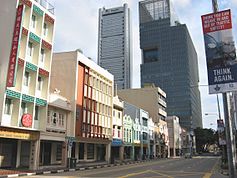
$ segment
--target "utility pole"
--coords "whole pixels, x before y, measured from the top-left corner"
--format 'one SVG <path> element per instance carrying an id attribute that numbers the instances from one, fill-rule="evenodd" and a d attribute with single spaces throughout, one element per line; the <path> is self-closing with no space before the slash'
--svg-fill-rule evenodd
<path id="1" fill-rule="evenodd" d="M 232 142 L 233 138 L 233 135 L 232 122 L 230 118 L 230 114 L 228 106 L 227 97 L 227 93 L 223 93 L 223 100 L 224 112 L 225 124 L 226 130 L 225 128 L 226 134 L 226 139 L 227 151 L 228 163 L 229 177 L 232 178 L 236 178 L 236 171 L 235 160 L 233 158 L 234 154 L 233 153 L 235 144 L 234 146 Z M 217 0 L 212 0 L 212 4 L 213 10 L 214 13 L 218 12 L 218 5 Z"/>

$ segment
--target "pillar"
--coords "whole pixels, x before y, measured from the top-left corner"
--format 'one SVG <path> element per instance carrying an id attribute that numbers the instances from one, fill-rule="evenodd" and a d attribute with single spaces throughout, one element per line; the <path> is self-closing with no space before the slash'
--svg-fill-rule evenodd
<path id="1" fill-rule="evenodd" d="M 40 158 L 39 160 L 40 152 L 40 141 L 39 139 L 35 141 L 31 141 L 30 160 L 29 169 L 32 170 L 38 170 L 39 168 L 39 164 Z"/>
<path id="2" fill-rule="evenodd" d="M 79 159 L 79 152 L 82 150 L 79 150 L 79 142 L 75 142 L 75 158 Z"/>
<path id="3" fill-rule="evenodd" d="M 84 161 L 88 160 L 87 159 L 87 143 L 84 143 Z"/>
<path id="4" fill-rule="evenodd" d="M 124 159 L 124 146 L 120 146 L 119 149 L 119 155 L 120 161 L 123 161 Z"/>
<path id="5" fill-rule="evenodd" d="M 17 145 L 17 149 L 16 162 L 16 167 L 17 169 L 20 165 L 20 161 L 21 151 L 21 140 L 18 140 Z"/>
<path id="6" fill-rule="evenodd" d="M 67 142 L 63 142 L 62 145 L 62 161 L 61 165 L 64 166 L 68 166 L 66 165 L 67 163 L 67 154 L 68 156 L 67 151 Z"/>
<path id="7" fill-rule="evenodd" d="M 111 157 L 111 142 L 107 144 L 106 147 L 106 153 L 105 160 L 110 163 Z"/>

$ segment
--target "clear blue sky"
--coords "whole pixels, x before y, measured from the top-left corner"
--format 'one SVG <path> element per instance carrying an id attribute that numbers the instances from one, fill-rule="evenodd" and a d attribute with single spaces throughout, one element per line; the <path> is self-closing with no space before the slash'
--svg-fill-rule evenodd
<path id="1" fill-rule="evenodd" d="M 61 51 L 74 50 L 78 48 L 82 49 L 85 55 L 92 58 L 95 62 L 97 58 L 98 10 L 99 8 L 104 7 L 109 8 L 123 5 L 123 3 L 128 3 L 132 14 L 131 18 L 132 22 L 133 38 L 133 63 L 134 67 L 133 74 L 133 87 L 140 87 L 140 66 L 141 60 L 139 44 L 139 31 L 138 8 L 138 4 L 139 0 L 48 0 L 55 6 L 56 24 L 56 30 L 54 51 L 58 52 Z M 205 86 L 207 83 L 207 76 L 204 46 L 201 23 L 201 15 L 207 14 L 212 12 L 212 0 L 171 0 L 181 23 L 186 23 L 194 43 L 198 56 L 200 84 Z M 203 126 L 207 128 L 216 128 L 217 108 L 216 95 L 209 95 L 207 86 L 200 87 L 202 103 L 203 122 Z M 219 10 L 222 10 L 230 8 L 232 11 L 233 31 L 235 42 L 237 39 L 237 0 L 218 0 L 219 6 Z M 205 116 L 205 113 L 213 113 L 213 115 Z M 222 106 L 222 102 L 221 103 L 221 111 L 223 111 Z M 220 98 L 221 102 L 222 98 Z"/>

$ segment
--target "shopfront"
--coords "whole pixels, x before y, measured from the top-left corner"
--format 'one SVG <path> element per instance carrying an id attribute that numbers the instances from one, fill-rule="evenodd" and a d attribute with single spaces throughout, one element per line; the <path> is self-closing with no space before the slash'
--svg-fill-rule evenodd
<path id="1" fill-rule="evenodd" d="M 0 167 L 3 168 L 19 168 L 17 167 L 26 168 L 30 168 L 30 163 L 31 165 L 34 161 L 34 156 L 32 156 L 34 153 L 35 148 L 34 147 L 35 142 L 39 139 L 39 132 L 36 132 L 18 129 L 14 129 L 1 127 L 0 130 Z"/>
<path id="2" fill-rule="evenodd" d="M 118 160 L 123 160 L 123 151 L 124 153 L 123 146 L 122 148 L 123 143 L 121 139 L 117 139 L 115 137 L 112 141 L 111 148 L 111 159 Z"/>

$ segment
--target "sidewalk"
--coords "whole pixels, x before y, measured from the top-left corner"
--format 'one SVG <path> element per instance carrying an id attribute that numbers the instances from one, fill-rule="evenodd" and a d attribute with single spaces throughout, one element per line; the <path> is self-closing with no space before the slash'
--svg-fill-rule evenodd
<path id="1" fill-rule="evenodd" d="M 111 164 L 109 164 L 106 162 L 98 162 L 78 164 L 76 168 L 70 168 L 72 169 L 66 168 L 47 168 L 40 170 L 35 171 L 25 170 L 14 170 L 0 169 L 0 178 L 18 177 L 25 176 L 39 175 L 55 173 L 70 172 L 76 171 L 80 171 L 94 169 L 101 168 L 112 167 L 122 165 L 135 164 L 150 161 L 156 160 L 157 159 L 153 159 L 151 160 L 147 160 L 133 161 L 129 161 Z"/>

